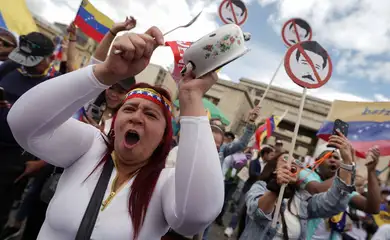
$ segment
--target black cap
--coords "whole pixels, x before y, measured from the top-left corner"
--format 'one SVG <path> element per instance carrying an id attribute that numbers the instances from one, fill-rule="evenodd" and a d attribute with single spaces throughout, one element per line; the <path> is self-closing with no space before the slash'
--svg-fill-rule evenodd
<path id="1" fill-rule="evenodd" d="M 29 67 L 33 67 L 39 64 L 44 58 L 49 56 L 53 54 L 55 48 L 54 44 L 50 38 L 41 33 L 37 32 L 32 32 L 28 34 L 20 36 L 19 41 L 19 47 L 14 49 L 9 55 L 8 58 L 24 66 Z"/>

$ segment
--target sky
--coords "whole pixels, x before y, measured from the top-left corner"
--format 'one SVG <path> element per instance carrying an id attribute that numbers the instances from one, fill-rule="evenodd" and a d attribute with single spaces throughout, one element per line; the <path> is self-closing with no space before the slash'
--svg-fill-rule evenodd
<path id="1" fill-rule="evenodd" d="M 243 77 L 268 84 L 282 60 L 287 50 L 281 39 L 281 29 L 284 23 L 291 18 L 298 17 L 308 21 L 313 31 L 313 39 L 322 45 L 327 51 L 333 63 L 333 70 L 331 79 L 322 87 L 308 90 L 308 95 L 331 101 L 335 100 L 360 101 L 390 101 L 390 1 L 386 0 L 285 0 L 244 0 L 248 10 L 248 17 L 246 22 L 241 26 L 244 32 L 248 32 L 252 34 L 251 40 L 245 44 L 252 50 L 247 54 L 226 66 L 220 71 L 220 78 L 236 82 Z M 218 15 L 218 7 L 223 0 L 89 0 L 93 5 L 115 21 L 122 21 L 129 15 L 136 17 L 138 25 L 133 31 L 143 32 L 153 25 L 159 27 L 163 32 L 184 24 L 191 20 L 200 10 L 204 9 L 202 14 L 196 22 L 188 28 L 178 30 L 166 36 L 164 40 L 194 41 L 213 31 L 223 24 Z M 70 23 L 76 15 L 80 0 L 26 0 L 28 7 L 33 13 L 42 17 L 51 22 Z M 277 72 L 273 85 L 302 93 L 302 88 L 295 84 L 288 76 L 283 65 Z M 167 67 L 173 63 L 173 55 L 168 47 L 162 47 L 157 49 L 150 62 Z"/>

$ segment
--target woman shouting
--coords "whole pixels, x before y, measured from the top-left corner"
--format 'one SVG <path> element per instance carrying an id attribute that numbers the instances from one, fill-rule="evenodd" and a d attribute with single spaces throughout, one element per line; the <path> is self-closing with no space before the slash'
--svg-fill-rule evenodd
<path id="1" fill-rule="evenodd" d="M 47 211 L 45 222 L 37 239 L 41 240 L 106 239 L 126 240 L 131 239 L 147 240 L 160 239 L 170 227 L 182 235 L 193 235 L 203 230 L 213 221 L 221 210 L 223 202 L 223 179 L 217 152 L 209 123 L 202 102 L 202 95 L 217 81 L 217 75 L 213 72 L 199 79 L 193 79 L 191 75 L 185 76 L 179 87 L 179 98 L 181 109 L 181 139 L 178 152 L 176 168 L 164 168 L 166 158 L 169 152 L 172 139 L 171 112 L 172 108 L 170 96 L 165 90 L 145 84 L 137 84 L 129 91 L 123 104 L 114 117 L 109 136 L 105 136 L 96 128 L 71 118 L 72 114 L 103 91 L 123 79 L 135 76 L 147 67 L 155 48 L 165 42 L 159 29 L 152 27 L 144 34 L 129 33 L 117 38 L 113 44 L 112 51 L 104 62 L 75 71 L 39 85 L 22 96 L 13 106 L 8 116 L 8 122 L 17 141 L 25 150 L 47 161 L 51 164 L 65 169 Z M 122 50 L 120 55 L 113 54 L 114 50 Z"/>

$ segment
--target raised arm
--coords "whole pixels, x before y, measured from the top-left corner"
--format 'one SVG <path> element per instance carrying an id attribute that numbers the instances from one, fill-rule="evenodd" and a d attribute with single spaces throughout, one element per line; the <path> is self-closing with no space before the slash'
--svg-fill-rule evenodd
<path id="1" fill-rule="evenodd" d="M 321 193 L 313 195 L 309 200 L 307 209 L 309 218 L 327 218 L 337 214 L 343 211 L 347 208 L 348 203 L 350 199 L 350 194 L 353 192 L 354 188 L 352 185 L 348 185 L 344 182 L 337 176 L 334 180 L 331 188 L 326 192 Z M 339 171 L 345 171 L 340 169 Z"/>
<path id="2" fill-rule="evenodd" d="M 224 144 L 221 148 L 219 154 L 221 163 L 228 156 L 238 152 L 243 151 L 248 144 L 251 138 L 255 131 L 256 125 L 255 127 L 255 122 L 260 113 L 260 108 L 256 107 L 250 111 L 248 115 L 247 124 L 243 135 L 236 141 L 230 142 L 232 143 Z"/>
<path id="3" fill-rule="evenodd" d="M 248 123 L 246 126 L 244 133 L 238 140 L 239 141 L 234 141 L 225 145 L 221 150 L 220 155 L 221 157 L 225 158 L 228 156 L 238 152 L 243 151 L 248 144 L 251 138 L 255 131 L 255 125 L 251 123 Z"/>
<path id="4" fill-rule="evenodd" d="M 16 140 L 25 150 L 42 159 L 44 159 L 55 166 L 68 167 L 88 150 L 91 146 L 98 132 L 95 128 L 71 118 L 74 113 L 86 103 L 100 94 L 107 86 L 100 83 L 95 77 L 92 70 L 92 66 L 90 66 L 55 78 L 38 85 L 21 96 L 11 109 L 8 115 L 8 122 L 12 132 Z"/>
<path id="5" fill-rule="evenodd" d="M 162 192 L 163 211 L 169 226 L 177 232 L 183 235 L 194 235 L 205 229 L 218 215 L 222 208 L 224 196 L 224 191 L 223 178 L 216 146 L 208 119 L 205 113 L 202 101 L 202 96 L 216 81 L 217 77 L 215 73 L 205 75 L 202 79 L 184 79 L 180 86 L 179 93 L 179 98 L 181 110 L 181 135 L 178 148 L 178 153 L 175 172 L 165 183 Z"/>
<path id="6" fill-rule="evenodd" d="M 272 213 L 275 207 L 276 202 L 278 197 L 278 195 L 266 189 L 266 182 L 261 181 L 257 181 L 251 188 L 248 192 L 246 196 L 246 200 L 247 214 L 252 220 L 259 224 L 263 221 L 266 220 L 272 221 Z"/>
<path id="7" fill-rule="evenodd" d="M 107 33 L 99 44 L 93 56 L 96 60 L 102 61 L 106 61 L 105 60 L 109 51 L 110 47 L 118 32 L 123 31 L 128 31 L 132 29 L 136 26 L 136 20 L 132 17 L 128 18 L 127 16 L 125 22 L 116 23 L 113 25 L 109 32 L 107 32 Z"/>

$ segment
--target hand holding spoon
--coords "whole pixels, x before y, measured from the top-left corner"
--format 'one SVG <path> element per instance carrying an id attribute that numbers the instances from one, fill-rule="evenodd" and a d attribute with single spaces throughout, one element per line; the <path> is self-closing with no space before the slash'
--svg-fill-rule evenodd
<path id="1" fill-rule="evenodd" d="M 186 28 L 192 25 L 198 18 L 201 14 L 203 10 L 201 10 L 191 21 L 184 25 L 179 26 L 163 34 L 163 36 L 164 36 L 180 28 Z M 123 52 L 121 51 L 123 50 L 116 49 L 118 50 L 114 50 L 114 54 L 117 55 Z"/>

